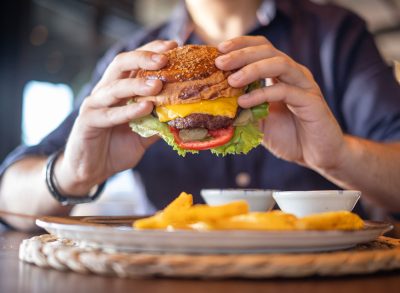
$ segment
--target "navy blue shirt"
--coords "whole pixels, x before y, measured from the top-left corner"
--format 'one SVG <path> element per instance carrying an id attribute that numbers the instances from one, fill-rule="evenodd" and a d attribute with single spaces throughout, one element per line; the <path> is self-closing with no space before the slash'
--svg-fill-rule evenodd
<path id="1" fill-rule="evenodd" d="M 319 5 L 303 0 L 280 0 L 275 2 L 265 1 L 258 13 L 259 23 L 248 35 L 262 35 L 269 39 L 276 47 L 310 69 L 319 85 L 326 100 L 337 120 L 345 133 L 377 141 L 391 141 L 400 140 L 400 88 L 394 78 L 392 69 L 384 63 L 363 20 L 345 9 L 330 5 Z M 338 187 L 313 171 L 295 164 L 278 159 L 261 146 L 246 155 L 227 156 L 223 158 L 217 157 L 204 150 L 198 155 L 189 155 L 184 158 L 180 157 L 163 141 L 159 141 L 150 148 L 135 168 L 141 175 L 148 197 L 156 208 L 162 208 L 174 197 L 182 191 L 192 192 L 197 202 L 202 202 L 199 195 L 202 188 L 238 188 L 237 174 L 248 174 L 246 188 L 264 188 L 286 190 L 337 189 Z M 119 52 L 132 50 L 143 44 L 155 39 L 174 39 L 181 43 L 201 43 L 200 39 L 190 30 L 190 20 L 183 5 L 175 12 L 170 21 L 156 28 L 140 31 L 112 48 L 98 64 L 94 72 L 92 82 L 82 90 L 80 101 L 88 95 L 108 65 Z M 79 102 L 76 110 L 54 131 L 47 136 L 40 144 L 28 147 L 22 145 L 9 155 L 0 167 L 0 175 L 11 164 L 28 155 L 48 155 L 64 146 L 78 112 Z"/>

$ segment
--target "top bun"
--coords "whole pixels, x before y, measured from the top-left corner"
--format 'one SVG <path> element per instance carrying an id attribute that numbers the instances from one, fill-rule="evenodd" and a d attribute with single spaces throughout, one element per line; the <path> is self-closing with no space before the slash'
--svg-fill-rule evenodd
<path id="1" fill-rule="evenodd" d="M 181 47 L 177 47 L 163 54 L 168 57 L 168 62 L 166 66 L 160 70 L 149 71 L 141 70 L 138 72 L 137 77 L 151 79 L 159 79 L 165 82 L 181 82 L 191 80 L 196 80 L 203 79 L 209 76 L 213 73 L 219 70 L 215 65 L 215 59 L 221 54 L 215 47 L 198 45 L 188 45 Z"/>
<path id="2" fill-rule="evenodd" d="M 222 71 L 215 66 L 215 60 L 221 53 L 214 47 L 202 45 L 187 45 L 182 47 L 178 47 L 163 54 L 168 57 L 168 62 L 166 66 L 160 70 L 139 70 L 136 77 L 150 79 L 158 79 L 164 81 L 164 86 L 161 92 L 157 96 L 135 97 L 135 101 L 151 101 L 157 106 L 163 105 L 195 103 L 201 100 L 214 99 L 221 97 L 240 96 L 243 92 L 243 88 L 233 88 L 228 85 L 227 78 L 232 72 L 228 71 Z"/>

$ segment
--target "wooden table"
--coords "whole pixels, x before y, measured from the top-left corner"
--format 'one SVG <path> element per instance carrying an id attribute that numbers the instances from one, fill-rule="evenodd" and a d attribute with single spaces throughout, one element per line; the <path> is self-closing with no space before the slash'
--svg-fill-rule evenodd
<path id="1" fill-rule="evenodd" d="M 400 292 L 400 271 L 364 276 L 358 276 L 326 278 L 317 277 L 302 279 L 243 280 L 192 280 L 170 279 L 122 279 L 111 277 L 102 277 L 94 275 L 88 275 L 44 269 L 18 261 L 18 250 L 20 242 L 24 239 L 33 236 L 33 234 L 11 231 L 0 231 L 0 293 L 32 292 L 37 293 L 56 292 L 97 292 L 171 292 L 175 293 L 184 292 L 192 293 L 199 292 L 205 292 L 209 293 L 216 292 L 228 293 L 237 292 L 294 292 L 299 293 L 303 292 L 324 293 L 335 292 L 333 293 L 349 292 L 353 293 L 360 292 L 366 293 L 373 292 Z"/>

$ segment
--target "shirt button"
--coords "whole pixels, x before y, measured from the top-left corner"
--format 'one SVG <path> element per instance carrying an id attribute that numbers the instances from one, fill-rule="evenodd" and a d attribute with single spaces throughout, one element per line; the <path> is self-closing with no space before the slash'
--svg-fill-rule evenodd
<path id="1" fill-rule="evenodd" d="M 250 185 L 251 179 L 250 174 L 246 172 L 242 172 L 238 173 L 235 179 L 236 183 L 239 187 L 248 187 Z"/>

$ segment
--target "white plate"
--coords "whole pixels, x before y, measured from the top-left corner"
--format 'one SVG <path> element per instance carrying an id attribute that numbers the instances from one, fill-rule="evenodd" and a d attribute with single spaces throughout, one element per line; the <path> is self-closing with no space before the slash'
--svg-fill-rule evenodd
<path id="1" fill-rule="evenodd" d="M 126 225 L 133 222 L 133 218 L 125 217 L 96 217 L 74 218 L 43 217 L 37 220 L 36 224 L 56 236 L 90 244 L 104 248 L 130 252 L 168 252 L 191 253 L 261 253 L 330 251 L 350 248 L 358 244 L 372 241 L 382 234 L 392 229 L 392 224 L 366 221 L 366 229 L 355 231 L 278 231 L 274 232 L 266 231 L 188 231 L 136 230 Z"/>

